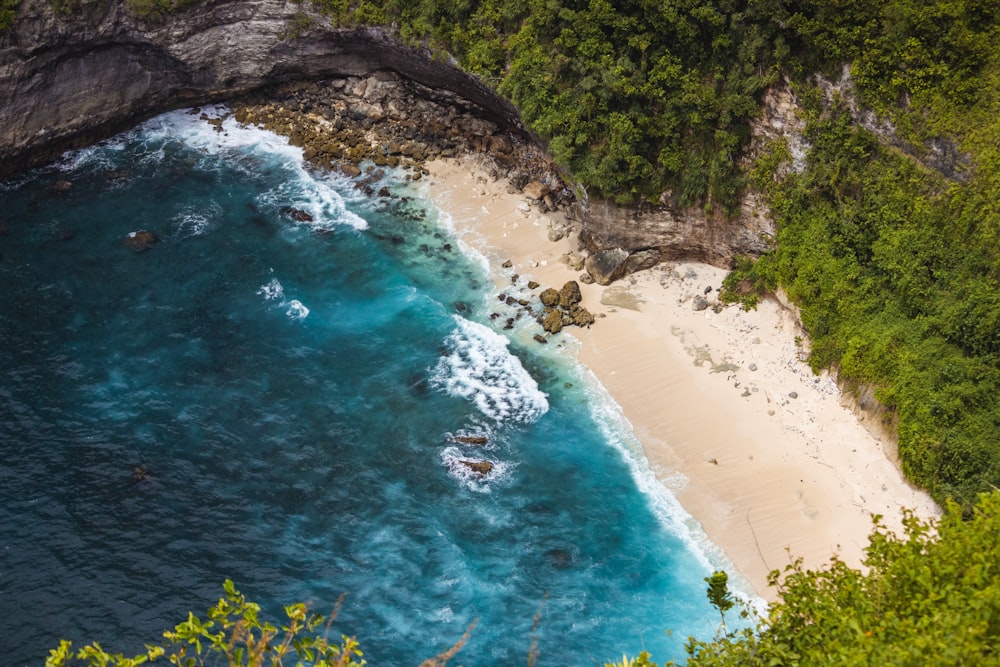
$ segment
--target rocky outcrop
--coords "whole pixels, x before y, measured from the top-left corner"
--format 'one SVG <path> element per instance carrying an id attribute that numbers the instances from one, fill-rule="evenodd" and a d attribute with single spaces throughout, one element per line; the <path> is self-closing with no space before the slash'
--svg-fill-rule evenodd
<path id="1" fill-rule="evenodd" d="M 481 117 L 512 133 L 527 136 L 516 109 L 477 79 L 421 50 L 405 46 L 381 29 L 334 29 L 327 17 L 311 12 L 309 4 L 283 0 L 218 0 L 198 4 L 193 10 L 173 15 L 161 23 L 143 22 L 129 15 L 120 1 L 79 0 L 78 8 L 68 15 L 55 15 L 50 0 L 20 0 L 13 31 L 0 36 L 0 175 L 8 174 L 53 157 L 66 148 L 88 144 L 165 110 L 227 99 L 260 88 L 288 82 L 339 76 L 366 77 L 377 71 L 392 71 L 425 87 L 428 95 L 458 96 Z"/>
<path id="2" fill-rule="evenodd" d="M 594 278 L 600 283 L 615 280 L 632 271 L 647 267 L 660 261 L 675 260 L 700 261 L 727 268 L 740 255 L 758 256 L 771 247 L 774 231 L 773 224 L 767 211 L 752 193 L 748 193 L 742 202 L 740 216 L 731 219 L 719 214 L 710 214 L 699 208 L 680 208 L 669 205 L 622 207 L 603 201 L 592 201 L 583 220 L 581 239 L 596 263 L 593 268 L 600 270 L 603 279 Z M 630 264 L 629 259 L 638 253 L 643 254 Z"/>
<path id="3" fill-rule="evenodd" d="M 729 268 L 738 255 L 758 256 L 770 249 L 774 241 L 775 227 L 769 210 L 758 193 L 748 189 L 743 192 L 738 215 L 730 218 L 719 212 L 712 212 L 703 207 L 680 207 L 671 193 L 664 193 L 658 205 L 645 204 L 631 207 L 616 206 L 604 201 L 590 202 L 583 217 L 581 240 L 589 254 L 586 266 L 589 275 L 599 284 L 609 284 L 631 273 L 648 268 L 661 261 L 693 260 Z M 792 171 L 802 171 L 809 146 L 803 137 L 805 123 L 799 116 L 799 105 L 787 83 L 781 83 L 768 91 L 764 97 L 760 116 L 751 122 L 751 141 L 748 154 L 751 159 L 776 141 L 783 141 L 791 157 L 790 163 L 781 168 Z"/>
<path id="4" fill-rule="evenodd" d="M 595 321 L 594 315 L 580 305 L 582 301 L 582 295 L 579 285 L 576 281 L 567 281 L 559 291 L 549 287 L 538 296 L 543 308 L 543 313 L 536 319 L 547 333 L 557 334 L 566 326 L 590 327 Z"/>
<path id="5" fill-rule="evenodd" d="M 426 146 L 436 146 L 441 157 L 453 150 L 485 151 L 501 162 L 501 172 L 541 210 L 565 209 L 573 194 L 558 181 L 523 169 L 522 147 L 541 145 L 522 124 L 517 109 L 476 78 L 420 49 L 405 46 L 382 29 L 339 29 L 305 3 L 288 0 L 207 0 L 161 21 L 144 21 L 129 15 L 122 0 L 79 0 L 72 14 L 56 15 L 49 0 L 20 0 L 13 31 L 0 36 L 0 177 L 44 161 L 71 147 L 92 143 L 165 110 L 279 91 L 283 97 L 279 107 L 268 108 L 259 100 L 246 105 L 237 117 L 287 133 L 313 163 L 359 176 L 358 159 L 420 163 Z M 686 259 L 728 266 L 738 254 L 758 255 L 770 247 L 773 231 L 768 213 L 752 192 L 747 194 L 737 219 L 674 205 L 668 193 L 659 206 L 621 207 L 595 200 L 573 212 L 573 224 L 580 226 L 580 238 L 590 256 L 613 261 L 598 272 L 594 259 L 581 279 L 607 283 L 663 260 Z M 445 133 L 422 143 L 405 134 L 383 144 L 363 134 L 374 124 L 392 121 L 405 130 L 413 104 L 394 102 L 384 92 L 390 87 L 445 110 L 437 125 Z M 340 81 L 344 109 L 329 97 L 319 99 L 299 84 Z M 342 132 L 338 137 L 319 137 L 317 130 Z M 553 239 L 565 233 L 553 229 Z M 345 124 L 361 127 L 348 132 Z M 286 129 L 271 127 L 284 121 Z"/>
<path id="6" fill-rule="evenodd" d="M 889 119 L 881 117 L 871 110 L 860 105 L 849 66 L 845 65 L 839 77 L 835 81 L 816 74 L 814 80 L 822 95 L 825 108 L 833 108 L 842 105 L 850 115 L 853 122 L 876 136 L 882 143 L 898 149 L 926 167 L 936 171 L 946 178 L 960 182 L 966 182 L 971 178 L 973 171 L 971 155 L 961 152 L 953 140 L 945 137 L 932 137 L 916 144 L 903 138 Z"/>

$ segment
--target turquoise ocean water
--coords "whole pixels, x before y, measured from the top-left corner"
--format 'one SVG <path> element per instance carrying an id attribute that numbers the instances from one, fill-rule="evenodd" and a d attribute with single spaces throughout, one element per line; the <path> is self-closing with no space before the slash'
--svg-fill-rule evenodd
<path id="1" fill-rule="evenodd" d="M 346 592 L 335 629 L 358 637 L 371 665 L 414 665 L 446 648 L 477 618 L 471 639 L 452 665 L 524 665 L 534 637 L 541 665 L 595 665 L 646 649 L 660 661 L 680 657 L 686 636 L 712 637 L 718 617 L 705 600 L 706 550 L 671 497 L 650 475 L 626 422 L 598 385 L 565 351 L 531 342 L 529 324 L 502 333 L 489 318 L 499 302 L 481 257 L 463 254 L 441 214 L 402 178 L 387 174 L 366 194 L 347 178 L 310 171 L 283 138 L 226 121 L 223 134 L 188 112 L 176 112 L 0 185 L 0 614 L 0 653 L 9 665 L 38 665 L 61 637 L 129 653 L 219 597 L 225 577 L 274 614 L 283 603 L 302 600 L 325 612 Z M 135 253 L 124 241 L 135 230 L 152 230 L 161 240 L 147 252 Z M 460 460 L 491 460 L 494 470 L 480 480 Z M 487 435 L 486 446 L 463 445 L 460 435 Z"/>

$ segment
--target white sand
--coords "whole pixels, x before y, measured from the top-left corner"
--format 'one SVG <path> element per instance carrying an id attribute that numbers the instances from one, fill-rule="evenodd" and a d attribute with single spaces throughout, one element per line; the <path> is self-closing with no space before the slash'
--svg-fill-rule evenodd
<path id="1" fill-rule="evenodd" d="M 693 310 L 692 299 L 710 287 L 712 302 L 726 271 L 705 264 L 675 263 L 640 272 L 609 287 L 581 285 L 586 309 L 603 316 L 589 329 L 570 328 L 558 336 L 573 335 L 581 341 L 579 359 L 590 368 L 622 408 L 642 445 L 653 470 L 760 596 L 773 600 L 777 592 L 767 586 L 767 573 L 801 557 L 808 568 L 822 567 L 836 553 L 851 566 L 859 563 L 872 526 L 871 514 L 882 514 L 890 527 L 898 531 L 903 506 L 926 518 L 940 513 L 928 495 L 909 486 L 891 457 L 892 444 L 869 431 L 843 402 L 835 382 L 826 375 L 816 376 L 802 360 L 805 352 L 795 338 L 803 335 L 794 313 L 770 299 L 748 313 L 733 305 L 719 312 Z M 526 196 L 507 193 L 507 182 L 490 180 L 472 156 L 429 164 L 429 196 L 451 215 L 458 237 L 487 256 L 497 285 L 509 285 L 511 272 L 532 278 L 546 287 L 557 287 L 580 276 L 559 259 L 576 248 L 575 237 L 552 243 L 547 234 L 552 217 L 528 208 Z M 511 269 L 500 268 L 506 259 L 514 262 Z"/>

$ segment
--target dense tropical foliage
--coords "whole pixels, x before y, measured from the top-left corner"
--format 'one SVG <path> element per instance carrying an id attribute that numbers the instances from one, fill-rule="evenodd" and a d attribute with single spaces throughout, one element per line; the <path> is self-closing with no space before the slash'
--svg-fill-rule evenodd
<path id="1" fill-rule="evenodd" d="M 871 536 L 863 568 L 859 571 L 834 558 L 828 567 L 818 571 L 803 570 L 799 563 L 788 566 L 779 584 L 779 572 L 771 575 L 782 596 L 758 625 L 709 642 L 690 640 L 688 667 L 750 667 L 774 665 L 825 666 L 971 665 L 984 666 L 1000 664 L 1000 493 L 982 496 L 967 520 L 955 504 L 940 521 L 924 522 L 910 515 L 905 518 L 905 534 L 899 537 L 878 525 Z M 649 664 L 636 660 L 633 667 Z"/>

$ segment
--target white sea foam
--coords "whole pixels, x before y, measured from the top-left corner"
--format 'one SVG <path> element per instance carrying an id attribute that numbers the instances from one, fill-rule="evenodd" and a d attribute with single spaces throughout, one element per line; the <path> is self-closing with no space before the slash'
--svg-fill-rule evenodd
<path id="1" fill-rule="evenodd" d="M 344 200 L 336 190 L 334 181 L 315 177 L 303 169 L 298 178 L 288 179 L 277 186 L 257 196 L 257 203 L 263 209 L 279 215 L 286 211 L 294 209 L 308 214 L 309 220 L 295 220 L 285 214 L 284 219 L 291 224 L 302 225 L 321 231 L 329 231 L 346 224 L 357 229 L 367 229 L 367 222 L 361 217 L 346 209 Z"/>
<path id="2" fill-rule="evenodd" d="M 682 540 L 707 573 L 717 569 L 724 569 L 733 574 L 732 581 L 734 589 L 742 599 L 755 603 L 752 586 L 740 577 L 722 550 L 708 539 L 701 526 L 680 504 L 671 490 L 650 467 L 641 444 L 635 436 L 633 427 L 617 404 L 597 378 L 587 369 L 581 369 L 587 376 L 584 380 L 587 386 L 592 414 L 605 440 L 621 452 L 640 491 L 649 499 L 653 513 L 667 530 Z M 675 486 L 681 486 L 685 480 L 678 474 L 673 481 Z"/>
<path id="3" fill-rule="evenodd" d="M 361 217 L 346 209 L 343 197 L 337 191 L 337 186 L 343 187 L 342 178 L 330 173 L 308 169 L 301 148 L 290 145 L 288 139 L 267 130 L 238 124 L 223 104 L 201 108 L 196 114 L 187 109 L 163 114 L 143 124 L 140 129 L 147 143 L 162 150 L 162 144 L 178 141 L 204 154 L 206 158 L 204 165 L 210 165 L 220 154 L 233 153 L 251 155 L 287 172 L 288 177 L 280 187 L 260 195 L 259 200 L 263 205 L 273 207 L 276 213 L 288 208 L 303 210 L 312 217 L 312 221 L 299 223 L 326 230 L 345 225 L 359 229 L 367 228 L 367 222 Z M 218 126 L 208 123 L 203 117 L 222 121 Z"/>
<path id="4" fill-rule="evenodd" d="M 203 235 L 209 228 L 213 220 L 217 218 L 222 212 L 222 208 L 215 202 L 211 202 L 208 206 L 197 209 L 187 208 L 176 214 L 172 219 L 175 237 L 182 239 Z"/>
<path id="5" fill-rule="evenodd" d="M 535 421 L 549 409 L 546 395 L 540 391 L 536 382 L 524 368 L 519 359 L 508 351 L 509 340 L 485 326 L 455 315 L 457 327 L 445 340 L 446 353 L 439 361 L 431 376 L 432 385 L 444 389 L 448 394 L 471 400 L 482 414 L 498 422 L 509 420 L 523 422 Z"/>
<path id="6" fill-rule="evenodd" d="M 310 309 L 297 299 L 286 300 L 283 286 L 277 278 L 272 278 L 269 282 L 263 285 L 257 290 L 257 294 L 264 297 L 265 301 L 277 301 L 277 307 L 285 309 L 286 315 L 293 320 L 300 320 L 305 318 L 310 314 Z"/>
<path id="7" fill-rule="evenodd" d="M 507 462 L 484 458 L 480 456 L 473 456 L 457 447 L 447 447 L 441 451 L 441 460 L 451 477 L 459 481 L 469 490 L 481 493 L 490 493 L 492 485 L 499 481 L 509 478 L 512 465 Z M 488 462 L 492 466 L 488 474 L 484 475 L 475 471 L 463 462 Z"/>
<path id="8" fill-rule="evenodd" d="M 119 157 L 118 153 L 124 149 L 127 144 L 134 139 L 134 134 L 129 132 L 84 148 L 66 151 L 53 166 L 60 171 L 67 173 L 72 173 L 88 167 L 94 167 L 113 170 Z"/>
<path id="9" fill-rule="evenodd" d="M 292 299 L 288 304 L 288 308 L 286 312 L 289 318 L 295 320 L 303 319 L 308 316 L 310 311 L 306 306 L 296 299 Z"/>
<path id="10" fill-rule="evenodd" d="M 278 280 L 277 278 L 272 278 L 269 282 L 259 288 L 256 294 L 264 296 L 265 300 L 284 300 L 284 292 L 282 284 Z"/>

